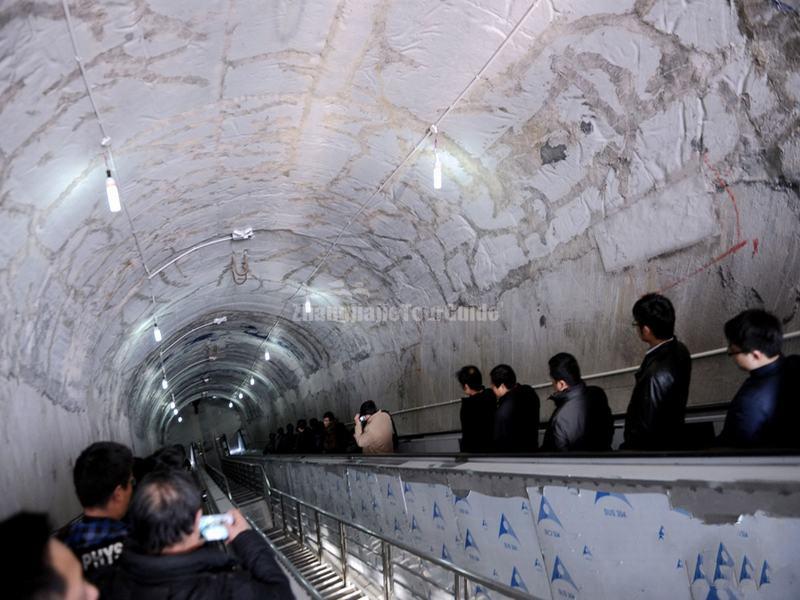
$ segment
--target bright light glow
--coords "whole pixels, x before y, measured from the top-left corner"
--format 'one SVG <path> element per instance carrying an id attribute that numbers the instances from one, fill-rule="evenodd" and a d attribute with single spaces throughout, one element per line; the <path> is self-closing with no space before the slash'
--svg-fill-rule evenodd
<path id="1" fill-rule="evenodd" d="M 178 423 L 181 423 L 183 420 L 181 416 L 179 416 L 178 419 Z"/>
<path id="2" fill-rule="evenodd" d="M 108 204 L 110 212 L 115 213 L 121 211 L 121 205 L 117 185 L 114 179 L 111 175 L 111 171 L 107 170 L 106 188 Z"/>
<path id="3" fill-rule="evenodd" d="M 241 392 L 239 392 L 238 397 L 239 399 L 243 399 L 243 393 Z"/>
<path id="4" fill-rule="evenodd" d="M 169 408 L 174 410 L 176 408 L 176 404 L 173 400 L 169 405 Z"/>
<path id="5" fill-rule="evenodd" d="M 157 324 L 154 324 L 154 328 L 153 333 L 155 341 L 158 343 L 162 341 L 162 334 L 160 329 Z"/>
<path id="6" fill-rule="evenodd" d="M 311 313 L 312 309 L 310 299 L 311 298 L 307 297 L 304 304 L 304 310 L 306 314 Z"/>
<path id="7" fill-rule="evenodd" d="M 174 409 L 173 412 L 174 415 L 178 415 L 178 410 L 176 409 Z"/>
<path id="8" fill-rule="evenodd" d="M 250 384 L 252 387 L 255 383 L 255 381 L 254 377 L 251 377 L 250 380 Z"/>
<path id="9" fill-rule="evenodd" d="M 435 156 L 435 160 L 433 172 L 433 186 L 435 190 L 440 190 L 442 187 L 442 164 L 438 154 L 438 152 Z"/>
<path id="10" fill-rule="evenodd" d="M 270 354 L 268 350 L 266 350 L 264 355 L 264 359 L 267 361 L 271 360 L 270 359 Z"/>
<path id="11" fill-rule="evenodd" d="M 229 402 L 229 408 L 233 408 L 233 402 Z"/>
<path id="12" fill-rule="evenodd" d="M 164 377 L 161 382 L 162 389 L 166 390 L 167 388 L 168 390 L 168 382 L 166 378 L 167 377 Z"/>

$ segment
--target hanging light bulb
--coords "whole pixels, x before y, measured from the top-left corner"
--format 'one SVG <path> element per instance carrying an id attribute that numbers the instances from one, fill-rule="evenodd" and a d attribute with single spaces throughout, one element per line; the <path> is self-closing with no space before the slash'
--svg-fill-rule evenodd
<path id="1" fill-rule="evenodd" d="M 179 416 L 178 419 L 178 423 L 182 423 L 183 420 L 181 416 Z"/>
<path id="2" fill-rule="evenodd" d="M 106 170 L 107 175 L 106 184 L 107 199 L 110 212 L 115 213 L 121 211 L 121 205 L 117 185 L 111 174 L 111 170 Z"/>
<path id="3" fill-rule="evenodd" d="M 173 400 L 169 405 L 169 408 L 174 410 L 176 408 L 176 404 Z"/>
<path id="4" fill-rule="evenodd" d="M 178 415 L 178 410 L 176 409 L 173 410 L 173 415 Z"/>
<path id="5" fill-rule="evenodd" d="M 154 338 L 157 343 L 160 343 L 162 340 L 162 334 L 160 329 L 158 326 L 157 322 L 154 322 L 154 327 L 153 332 Z"/>
<path id="6" fill-rule="evenodd" d="M 252 387 L 255 383 L 255 381 L 254 377 L 251 376 L 250 380 L 250 384 Z"/>
<path id="7" fill-rule="evenodd" d="M 167 388 L 168 390 L 168 382 L 166 378 L 167 377 L 163 377 L 161 383 L 162 389 L 166 390 Z"/>
<path id="8" fill-rule="evenodd" d="M 238 397 L 240 400 L 243 399 L 243 393 L 241 392 L 239 392 Z"/>
<path id="9" fill-rule="evenodd" d="M 268 350 L 265 350 L 264 357 L 265 360 L 268 361 L 270 360 L 270 354 Z"/>
<path id="10" fill-rule="evenodd" d="M 231 401 L 228 406 L 229 408 L 233 408 L 233 402 Z"/>
<path id="11" fill-rule="evenodd" d="M 308 314 L 312 312 L 311 302 L 309 296 L 307 296 L 304 305 L 304 310 L 306 314 Z"/>
<path id="12" fill-rule="evenodd" d="M 435 159 L 433 173 L 433 186 L 435 190 L 440 190 L 442 187 L 442 164 L 437 151 L 435 155 Z"/>

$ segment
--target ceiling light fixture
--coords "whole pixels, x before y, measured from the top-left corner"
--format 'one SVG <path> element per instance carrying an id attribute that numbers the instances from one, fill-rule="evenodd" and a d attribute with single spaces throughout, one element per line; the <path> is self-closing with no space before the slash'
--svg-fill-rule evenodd
<path id="1" fill-rule="evenodd" d="M 312 312 L 312 308 L 310 298 L 310 296 L 307 296 L 304 305 L 304 310 L 306 314 L 308 314 Z"/>
<path id="2" fill-rule="evenodd" d="M 265 350 L 264 357 L 265 361 L 269 361 L 270 359 L 270 355 L 269 350 Z"/>
<path id="3" fill-rule="evenodd" d="M 254 377 L 251 376 L 250 380 L 250 384 L 252 387 L 255 383 L 255 381 Z"/>
<path id="4" fill-rule="evenodd" d="M 108 204 L 110 212 L 115 213 L 121 211 L 121 206 L 118 188 L 116 182 L 111 174 L 111 170 L 107 168 L 106 172 L 107 176 L 106 183 L 106 189 Z"/>
<path id="5" fill-rule="evenodd" d="M 243 393 L 241 392 L 239 392 L 238 397 L 240 400 L 243 399 Z"/>
<path id="6" fill-rule="evenodd" d="M 233 402 L 231 401 L 228 406 L 229 408 L 233 408 Z"/>
<path id="7" fill-rule="evenodd" d="M 434 143 L 433 147 L 434 153 L 433 186 L 435 190 L 440 190 L 442 187 L 442 164 L 438 152 L 438 127 L 434 124 L 432 124 L 430 130 L 434 137 Z"/>
<path id="8" fill-rule="evenodd" d="M 162 389 L 167 390 L 168 388 L 168 382 L 165 376 L 163 379 L 162 377 L 161 385 Z"/>
<path id="9" fill-rule="evenodd" d="M 183 420 L 181 416 L 179 416 L 178 419 L 178 423 L 182 423 Z"/>
<path id="10" fill-rule="evenodd" d="M 156 321 L 154 319 L 154 327 L 153 332 L 154 338 L 157 343 L 160 343 L 162 340 L 162 333 Z"/>
<path id="11" fill-rule="evenodd" d="M 177 409 L 177 408 L 173 410 L 173 415 L 178 415 L 178 411 L 179 412 Z"/>

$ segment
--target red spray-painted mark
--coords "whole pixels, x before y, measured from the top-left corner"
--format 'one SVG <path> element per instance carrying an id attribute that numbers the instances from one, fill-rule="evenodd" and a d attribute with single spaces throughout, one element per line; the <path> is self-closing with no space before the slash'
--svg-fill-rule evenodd
<path id="1" fill-rule="evenodd" d="M 727 183 L 720 173 L 718 169 L 712 165 L 708 159 L 706 151 L 702 155 L 703 162 L 713 175 L 715 185 L 725 191 L 733 206 L 735 215 L 735 237 L 736 243 L 719 255 L 687 275 L 665 286 L 659 291 L 662 293 L 684 283 L 695 276 L 703 272 L 744 248 L 748 245 L 749 240 L 741 240 L 741 233 L 740 216 L 737 202 L 735 196 Z M 753 239 L 753 256 L 758 252 L 758 239 Z"/>
<path id="2" fill-rule="evenodd" d="M 714 183 L 725 191 L 730 199 L 734 209 L 735 215 L 736 237 L 737 242 L 741 240 L 740 216 L 736 199 L 733 193 L 725 180 L 722 176 L 717 168 L 712 165 L 708 159 L 706 151 L 702 155 L 703 161 L 706 166 L 713 174 L 715 179 Z"/>

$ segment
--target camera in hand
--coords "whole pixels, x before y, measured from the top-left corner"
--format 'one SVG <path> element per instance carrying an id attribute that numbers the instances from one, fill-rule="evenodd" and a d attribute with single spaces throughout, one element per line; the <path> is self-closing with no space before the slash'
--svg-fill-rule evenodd
<path id="1" fill-rule="evenodd" d="M 199 529 L 202 537 L 207 541 L 219 541 L 227 539 L 229 534 L 227 526 L 232 525 L 234 520 L 232 515 L 227 514 L 213 514 L 209 515 L 204 515 L 200 517 Z"/>

